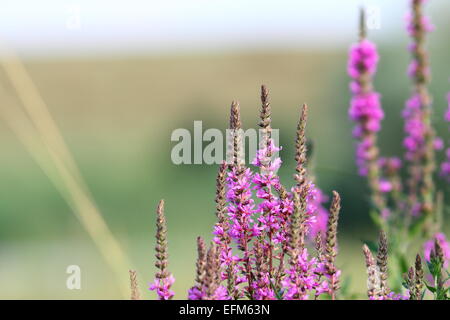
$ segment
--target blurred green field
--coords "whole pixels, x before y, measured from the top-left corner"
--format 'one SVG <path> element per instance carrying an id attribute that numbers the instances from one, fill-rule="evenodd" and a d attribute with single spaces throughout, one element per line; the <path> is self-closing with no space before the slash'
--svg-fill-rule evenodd
<path id="1" fill-rule="evenodd" d="M 308 133 L 313 142 L 313 165 L 318 184 L 328 195 L 334 188 L 342 194 L 343 202 L 340 230 L 340 262 L 344 277 L 352 275 L 351 291 L 363 294 L 365 286 L 365 272 L 361 250 L 362 239 L 374 239 L 375 233 L 367 215 L 367 195 L 364 180 L 354 175 L 352 125 L 347 118 L 348 101 L 345 50 L 324 52 L 254 53 L 151 57 L 143 57 L 26 61 L 26 65 L 56 120 L 107 222 L 133 260 L 138 271 L 141 288 L 146 298 L 155 298 L 146 289 L 153 276 L 154 210 L 160 197 L 166 200 L 169 234 L 170 267 L 177 279 L 175 290 L 178 298 L 184 298 L 193 280 L 195 257 L 195 239 L 199 234 L 208 238 L 214 221 L 214 189 L 217 166 L 195 165 L 173 165 L 170 160 L 170 133 L 177 128 L 186 128 L 193 131 L 193 120 L 203 120 L 203 129 L 214 128 L 225 129 L 228 122 L 228 111 L 231 100 L 240 99 L 244 127 L 256 127 L 259 105 L 259 87 L 263 82 L 270 88 L 273 112 L 273 126 L 280 129 L 283 165 L 279 173 L 288 185 L 293 171 L 293 143 L 299 106 L 306 101 L 311 109 Z M 87 299 L 121 298 L 114 277 L 74 215 L 48 179 L 5 124 L 1 121 L 0 132 L 1 155 L 0 163 L 0 298 Z M 407 53 L 399 47 L 384 46 L 382 50 L 382 60 L 376 86 L 382 93 L 387 116 L 381 136 L 383 150 L 388 154 L 401 153 L 402 127 L 400 113 L 409 91 L 406 77 Z M 449 135 L 440 117 L 445 107 L 444 95 L 447 90 L 450 66 L 442 54 L 450 45 L 436 42 L 432 61 L 440 68 L 435 68 L 432 92 L 435 96 L 436 114 L 440 132 Z M 82 271 L 82 291 L 69 291 L 65 286 L 67 265 L 78 264 Z M 13 93 L 4 74 L 0 72 L 0 82 L 9 96 Z M 21 106 L 16 98 L 15 107 Z"/>

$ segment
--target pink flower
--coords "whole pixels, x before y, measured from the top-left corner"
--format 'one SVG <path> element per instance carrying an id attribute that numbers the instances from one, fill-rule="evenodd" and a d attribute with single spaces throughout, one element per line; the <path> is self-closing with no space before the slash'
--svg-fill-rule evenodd
<path id="1" fill-rule="evenodd" d="M 219 285 L 212 296 L 208 296 L 206 293 L 206 288 L 199 288 L 196 286 L 192 287 L 188 292 L 188 299 L 191 300 L 230 300 L 226 287 L 222 285 Z"/>
<path id="2" fill-rule="evenodd" d="M 392 191 L 392 186 L 391 182 L 383 179 L 379 181 L 379 190 L 384 193 L 386 193 Z"/>
<path id="3" fill-rule="evenodd" d="M 309 298 L 309 292 L 317 290 L 320 292 L 326 292 L 327 286 L 325 279 L 321 280 L 318 275 L 319 274 L 318 269 L 320 266 L 316 258 L 309 258 L 307 249 L 305 248 L 299 255 L 295 265 L 292 266 L 286 270 L 286 276 L 282 281 L 282 285 L 285 291 L 284 299 L 289 300 L 305 300 Z"/>
<path id="4" fill-rule="evenodd" d="M 160 279 L 155 279 L 153 284 L 150 285 L 149 290 L 156 291 L 157 295 L 158 295 L 160 300 L 167 300 L 171 299 L 174 295 L 174 292 L 170 289 L 174 282 L 175 282 L 175 278 L 171 275 L 168 276 L 168 277 Z"/>
<path id="5" fill-rule="evenodd" d="M 375 147 L 374 142 L 373 135 L 381 129 L 381 121 L 384 117 L 384 113 L 380 101 L 380 94 L 369 89 L 363 89 L 361 85 L 364 77 L 372 76 L 375 74 L 379 58 L 375 44 L 363 38 L 359 43 L 353 45 L 350 50 L 348 66 L 348 73 L 353 80 L 350 82 L 350 89 L 353 95 L 350 105 L 349 112 L 349 118 L 355 122 L 353 134 L 358 140 L 356 155 L 356 161 L 360 175 L 368 175 L 367 163 L 371 160 L 371 151 Z"/>

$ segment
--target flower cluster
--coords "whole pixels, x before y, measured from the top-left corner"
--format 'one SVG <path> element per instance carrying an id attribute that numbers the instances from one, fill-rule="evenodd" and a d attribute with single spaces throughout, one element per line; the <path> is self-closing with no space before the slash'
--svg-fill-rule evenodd
<path id="1" fill-rule="evenodd" d="M 317 298 L 322 295 L 328 295 L 335 300 L 339 287 L 340 272 L 335 265 L 335 258 L 337 251 L 337 218 L 340 200 L 336 192 L 333 200 L 331 216 L 323 206 L 327 198 L 315 185 L 307 174 L 304 166 L 306 158 L 306 140 L 305 136 L 306 104 L 303 108 L 297 135 L 297 164 L 296 185 L 290 189 L 285 188 L 276 174 L 283 161 L 275 155 L 282 149 L 277 147 L 271 137 L 270 116 L 270 107 L 267 88 L 262 86 L 262 108 L 260 125 L 264 134 L 255 158 L 252 163 L 257 170 L 253 171 L 237 160 L 241 142 L 240 138 L 237 134 L 232 136 L 232 162 L 220 166 L 216 186 L 216 205 L 218 221 L 213 230 L 214 237 L 208 253 L 202 239 L 198 238 L 198 255 L 196 284 L 188 291 L 188 298 L 193 300 L 250 298 L 260 300 Z M 230 129 L 241 129 L 238 103 L 232 103 Z M 305 246 L 307 241 L 311 244 L 316 237 L 317 258 Z M 321 234 L 326 234 L 325 242 L 321 240 Z"/>
<path id="2" fill-rule="evenodd" d="M 228 210 L 231 223 L 231 227 L 229 233 L 231 237 L 238 245 L 241 248 L 246 248 L 250 239 L 259 235 L 261 229 L 254 222 L 253 217 L 255 213 L 255 206 L 253 198 L 252 200 L 251 184 L 253 174 L 249 168 L 244 169 L 235 167 L 229 172 L 227 180 L 228 184 L 227 198 L 228 202 L 227 210 Z"/>
<path id="3" fill-rule="evenodd" d="M 353 95 L 350 106 L 349 113 L 350 118 L 357 124 L 353 132 L 354 136 L 359 140 L 356 153 L 356 159 L 359 170 L 359 174 L 366 175 L 369 173 L 369 163 L 374 160 L 377 154 L 375 133 L 379 131 L 381 127 L 381 121 L 384 117 L 384 113 L 381 107 L 380 98 L 380 94 L 374 91 L 370 82 L 371 77 L 375 74 L 379 57 L 375 45 L 366 39 L 363 39 L 351 47 L 350 51 L 348 67 L 348 73 L 352 79 L 350 86 L 351 91 Z"/>
<path id="4" fill-rule="evenodd" d="M 316 258 L 310 258 L 308 254 L 308 250 L 304 248 L 293 265 L 285 271 L 287 275 L 282 281 L 283 288 L 286 290 L 285 299 L 292 300 L 304 300 L 308 299 L 312 290 L 318 295 L 329 292 L 328 283 L 325 279 L 321 279 L 320 274 L 325 273 L 325 268 L 324 263 L 319 262 Z"/>
<path id="5" fill-rule="evenodd" d="M 175 278 L 171 275 L 168 275 L 170 276 L 160 279 L 156 279 L 153 281 L 155 282 L 150 285 L 149 289 L 156 292 L 160 300 L 169 300 L 174 296 L 174 292 L 170 289 L 174 282 L 175 282 Z"/>

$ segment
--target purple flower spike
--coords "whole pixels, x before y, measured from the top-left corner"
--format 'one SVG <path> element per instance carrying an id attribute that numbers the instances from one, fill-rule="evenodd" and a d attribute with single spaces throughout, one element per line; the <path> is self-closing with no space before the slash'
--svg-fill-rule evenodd
<path id="1" fill-rule="evenodd" d="M 381 121 L 384 117 L 384 113 L 381 106 L 380 99 L 380 94 L 372 90 L 371 78 L 376 72 L 378 62 L 379 58 L 375 44 L 363 38 L 351 47 L 349 55 L 348 69 L 348 73 L 352 80 L 350 84 L 350 89 L 353 95 L 350 105 L 349 114 L 350 119 L 354 121 L 356 125 L 353 134 L 358 141 L 356 156 L 356 160 L 359 174 L 363 176 L 368 175 L 371 161 L 373 165 L 378 152 L 376 145 L 376 134 L 381 128 Z"/>

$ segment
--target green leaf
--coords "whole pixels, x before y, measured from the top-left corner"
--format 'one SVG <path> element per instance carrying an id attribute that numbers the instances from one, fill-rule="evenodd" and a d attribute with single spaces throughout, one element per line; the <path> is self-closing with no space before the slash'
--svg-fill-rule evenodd
<path id="1" fill-rule="evenodd" d="M 271 279 L 270 280 L 269 279 L 270 283 L 270 284 L 274 292 L 277 299 L 279 300 L 283 300 L 283 295 L 282 297 L 283 290 L 280 290 L 278 291 L 273 283 Z"/>
<path id="2" fill-rule="evenodd" d="M 427 284 L 425 284 L 429 291 L 433 292 L 431 293 L 436 293 L 436 288 L 433 287 Z"/>

